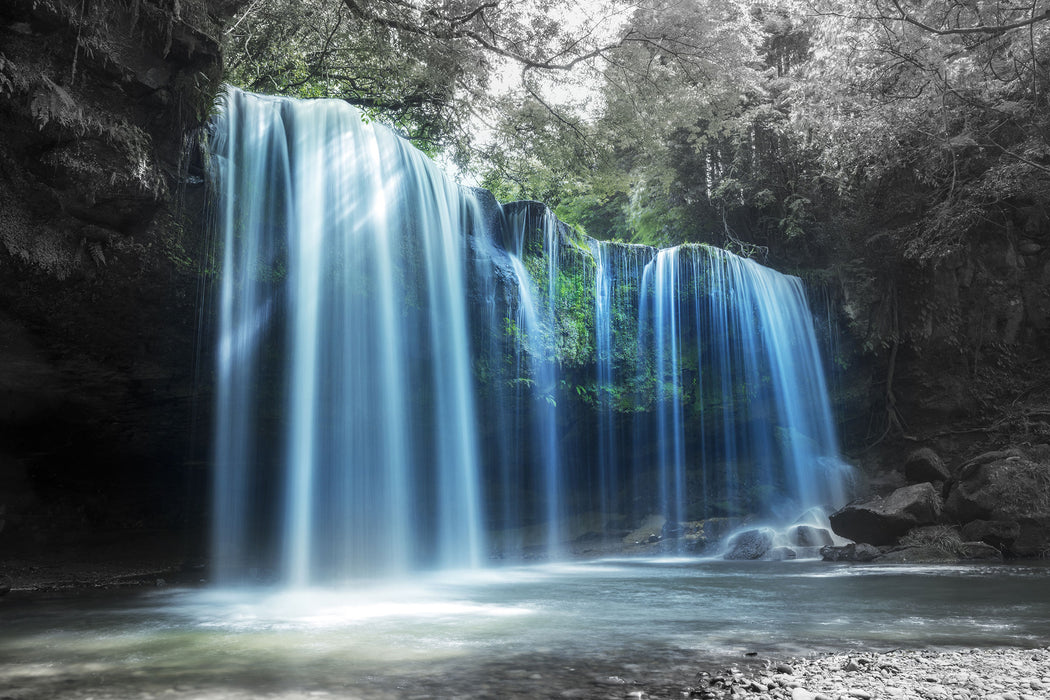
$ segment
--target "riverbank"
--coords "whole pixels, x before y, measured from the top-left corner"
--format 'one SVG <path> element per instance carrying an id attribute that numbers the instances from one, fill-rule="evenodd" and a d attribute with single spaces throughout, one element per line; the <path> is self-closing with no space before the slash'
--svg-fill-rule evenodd
<path id="1" fill-rule="evenodd" d="M 691 697 L 714 700 L 733 698 L 760 700 L 874 700 L 892 699 L 969 700 L 1046 700 L 1050 695 L 1050 648 L 993 648 L 942 651 L 922 650 L 897 650 L 881 653 L 846 652 L 768 662 L 764 670 L 756 672 L 727 670 L 719 674 L 698 674 L 698 686 L 691 690 Z"/>
<path id="2" fill-rule="evenodd" d="M 41 594 L 75 595 L 93 590 L 135 587 L 173 585 L 187 586 L 199 583 L 205 574 L 204 560 L 187 553 L 198 549 L 181 533 L 161 531 L 91 533 L 38 543 L 5 543 L 0 549 L 0 592 L 6 597 L 30 597 Z"/>

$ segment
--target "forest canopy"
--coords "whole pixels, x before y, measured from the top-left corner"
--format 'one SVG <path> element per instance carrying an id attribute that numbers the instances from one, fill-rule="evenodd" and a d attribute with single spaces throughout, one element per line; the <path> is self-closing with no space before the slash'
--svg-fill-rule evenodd
<path id="1" fill-rule="evenodd" d="M 666 245 L 686 241 L 708 241 L 749 255 L 784 246 L 807 256 L 851 246 L 856 259 L 873 236 L 881 235 L 890 255 L 872 255 L 871 265 L 900 255 L 922 260 L 944 257 L 976 226 L 1005 226 L 1020 208 L 1047 207 L 1050 152 L 1047 98 L 1050 61 L 1050 3 L 1045 0 L 902 0 L 749 2 L 745 0 L 574 0 L 252 0 L 226 29 L 225 44 L 229 82 L 263 93 L 343 99 L 396 128 L 425 150 L 470 174 L 502 199 L 536 199 L 550 205 L 562 219 L 596 237 Z M 895 202 L 890 215 L 874 202 Z"/>

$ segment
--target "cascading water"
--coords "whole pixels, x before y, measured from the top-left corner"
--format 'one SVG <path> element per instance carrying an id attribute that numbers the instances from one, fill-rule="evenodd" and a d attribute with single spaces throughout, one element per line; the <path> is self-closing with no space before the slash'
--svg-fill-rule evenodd
<path id="1" fill-rule="evenodd" d="M 477 565 L 484 550 L 467 318 L 465 232 L 478 222 L 474 199 L 440 173 L 435 165 L 388 130 L 365 124 L 356 111 L 339 101 L 299 101 L 259 97 L 230 88 L 215 126 L 212 147 L 223 251 L 216 408 L 214 550 L 220 577 L 234 577 L 252 569 L 272 571 L 292 586 L 362 574 L 401 572 L 423 563 L 444 567 Z"/>
<path id="2" fill-rule="evenodd" d="M 646 426 L 655 445 L 661 511 L 674 523 L 696 519 L 714 506 L 733 515 L 723 504 L 744 503 L 748 512 L 797 515 L 808 506 L 844 502 L 848 469 L 839 458 L 818 346 L 801 281 L 727 252 L 705 246 L 684 246 L 659 251 L 644 273 L 639 332 L 652 342 L 656 395 L 653 420 Z M 709 494 L 718 494 L 717 503 L 709 503 Z M 634 439 L 645 441 L 644 431 Z"/>
<path id="3" fill-rule="evenodd" d="M 559 223 L 550 211 L 545 209 L 537 216 L 530 207 L 522 207 L 505 216 L 504 229 L 509 235 L 510 247 L 508 251 L 518 284 L 518 305 L 515 321 L 530 350 L 533 385 L 532 398 L 540 402 L 532 406 L 533 435 L 537 446 L 542 482 L 541 489 L 547 553 L 555 555 L 563 548 L 562 522 L 565 516 L 563 510 L 563 491 L 559 445 L 557 394 L 559 379 L 553 348 L 553 338 L 556 331 L 555 305 L 558 276 Z M 530 237 L 541 242 L 542 257 L 545 262 L 546 303 L 541 306 L 533 289 L 533 283 L 523 261 L 526 242 Z M 516 349 L 519 373 L 522 369 L 522 345 L 518 342 Z"/>
<path id="4" fill-rule="evenodd" d="M 646 246 L 621 244 L 591 240 L 590 244 L 597 266 L 595 278 L 595 358 L 597 387 L 598 419 L 596 456 L 598 473 L 596 496 L 603 526 L 622 518 L 623 508 L 619 494 L 625 474 L 630 471 L 630 465 L 625 463 L 624 456 L 631 456 L 630 446 L 624 444 L 625 431 L 619 429 L 617 414 L 623 411 L 623 397 L 617 394 L 616 387 L 622 385 L 624 369 L 619 366 L 617 355 L 632 347 L 634 332 L 627 322 L 638 307 L 644 270 L 655 254 L 655 249 Z"/>
<path id="5" fill-rule="evenodd" d="M 364 123 L 346 103 L 259 97 L 230 88 L 214 125 L 211 160 L 222 261 L 216 391 L 213 545 L 218 579 L 232 582 L 259 573 L 294 587 L 370 575 L 398 575 L 419 568 L 476 567 L 492 556 L 568 554 L 579 535 L 619 537 L 642 516 L 661 512 L 675 538 L 688 520 L 747 512 L 771 513 L 842 500 L 842 474 L 811 322 L 799 281 L 720 250 L 694 246 L 665 250 L 595 241 L 574 234 L 537 203 L 496 204 L 486 192 L 456 186 L 435 165 L 388 129 Z"/>

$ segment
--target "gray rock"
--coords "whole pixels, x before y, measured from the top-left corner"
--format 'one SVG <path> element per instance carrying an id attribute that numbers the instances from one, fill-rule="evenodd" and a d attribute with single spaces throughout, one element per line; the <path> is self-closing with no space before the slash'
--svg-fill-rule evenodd
<path id="1" fill-rule="evenodd" d="M 763 557 L 764 558 L 770 560 L 777 561 L 792 560 L 797 558 L 798 556 L 797 552 L 792 548 L 785 546 L 771 548 Z"/>
<path id="2" fill-rule="evenodd" d="M 982 542 L 1002 550 L 1010 550 L 1014 542 L 1020 534 L 1020 526 L 1016 521 L 1002 520 L 974 520 L 964 525 L 961 529 L 960 533 L 964 540 Z"/>
<path id="3" fill-rule="evenodd" d="M 820 549 L 821 558 L 826 561 L 861 562 L 869 562 L 874 560 L 882 554 L 881 550 L 869 544 L 863 543 L 852 543 L 842 546 L 825 546 Z"/>
<path id="4" fill-rule="evenodd" d="M 954 520 L 968 524 L 980 520 L 995 522 L 1016 523 L 1019 529 L 1009 545 L 1009 553 L 1019 556 L 1036 556 L 1050 548 L 1050 457 L 1045 445 L 1025 450 L 1015 449 L 982 454 L 960 467 L 945 504 L 945 513 Z M 1008 525 L 1002 535 L 1012 535 Z"/>
<path id="5" fill-rule="evenodd" d="M 798 525 L 791 529 L 789 536 L 792 542 L 802 547 L 813 546 L 820 547 L 834 544 L 832 535 L 826 529 L 809 525 Z"/>
<path id="6" fill-rule="evenodd" d="M 904 473 L 909 482 L 914 484 L 926 482 L 943 482 L 949 479 L 950 473 L 939 456 L 932 449 L 924 447 L 914 451 L 907 456 L 904 466 Z"/>
<path id="7" fill-rule="evenodd" d="M 728 549 L 723 558 L 730 560 L 753 560 L 761 558 L 772 548 L 775 533 L 769 528 L 756 528 L 740 532 L 730 538 L 728 542 Z"/>
<path id="8" fill-rule="evenodd" d="M 895 543 L 899 537 L 916 527 L 937 522 L 941 513 L 941 498 L 930 482 L 899 488 L 887 497 L 876 497 L 866 502 L 850 504 L 829 516 L 833 532 L 849 539 L 874 545 L 889 545 Z"/>
<path id="9" fill-rule="evenodd" d="M 994 546 L 981 542 L 963 542 L 960 546 L 960 558 L 968 560 L 977 560 L 1000 561 L 1003 559 L 1002 552 Z"/>
<path id="10" fill-rule="evenodd" d="M 876 560 L 880 563 L 901 563 L 916 564 L 954 562 L 960 558 L 956 553 L 936 546 L 928 545 L 916 545 L 912 546 L 896 547 L 880 555 Z"/>

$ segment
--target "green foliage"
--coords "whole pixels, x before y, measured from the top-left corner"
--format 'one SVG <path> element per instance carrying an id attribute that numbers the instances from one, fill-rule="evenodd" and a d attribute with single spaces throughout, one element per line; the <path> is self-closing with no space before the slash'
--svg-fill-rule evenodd
<path id="1" fill-rule="evenodd" d="M 401 130 L 431 154 L 447 133 L 459 107 L 455 93 L 456 82 L 470 82 L 465 66 L 467 60 L 458 47 L 394 29 L 354 14 L 342 0 L 320 0 L 308 3 L 297 0 L 259 0 L 247 4 L 241 14 L 235 17 L 223 41 L 227 60 L 227 82 L 255 92 L 310 98 L 332 98 L 345 100 L 360 107 L 368 118 L 382 119 Z"/>

